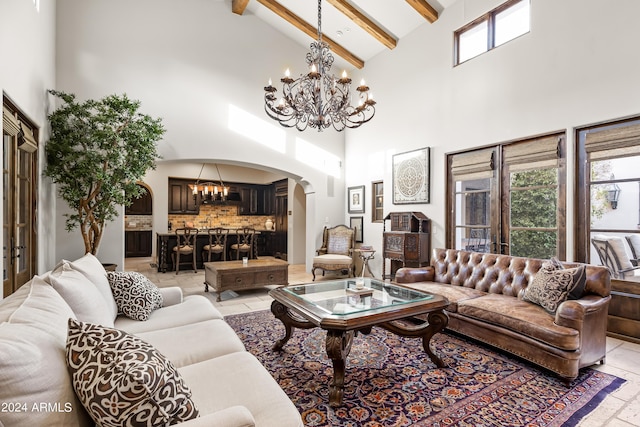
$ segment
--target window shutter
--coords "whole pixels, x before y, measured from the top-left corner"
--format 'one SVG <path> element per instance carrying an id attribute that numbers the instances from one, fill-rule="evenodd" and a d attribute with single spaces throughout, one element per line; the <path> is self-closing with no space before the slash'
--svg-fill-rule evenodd
<path id="1" fill-rule="evenodd" d="M 602 160 L 612 158 L 640 155 L 640 124 L 628 125 L 630 126 L 619 127 L 597 131 L 590 131 L 586 134 L 585 141 L 585 148 L 589 160 Z"/>
<path id="2" fill-rule="evenodd" d="M 8 134 L 14 136 L 18 135 L 20 129 L 18 120 L 15 117 L 4 105 L 3 108 L 3 132 Z"/>
<path id="3" fill-rule="evenodd" d="M 474 179 L 489 178 L 493 176 L 494 164 L 494 148 L 486 149 L 452 155 L 451 172 L 455 181 L 469 180 Z"/>

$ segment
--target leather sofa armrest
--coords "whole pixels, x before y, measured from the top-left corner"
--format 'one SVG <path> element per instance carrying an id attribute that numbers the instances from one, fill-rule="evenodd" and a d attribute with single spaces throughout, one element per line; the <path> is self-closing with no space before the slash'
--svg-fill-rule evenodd
<path id="1" fill-rule="evenodd" d="M 435 271 L 433 267 L 429 266 L 425 267 L 405 267 L 401 268 L 396 271 L 394 281 L 398 283 L 413 283 L 425 281 L 433 281 L 435 276 Z"/>
<path id="2" fill-rule="evenodd" d="M 249 410 L 243 406 L 233 406 L 208 414 L 204 415 L 194 419 L 177 424 L 176 425 L 184 427 L 255 427 L 255 420 Z"/>
<path id="3" fill-rule="evenodd" d="M 179 304 L 183 302 L 183 296 L 182 289 L 176 286 L 174 287 L 158 288 L 163 298 L 163 307 Z"/>
<path id="4" fill-rule="evenodd" d="M 568 327 L 579 330 L 583 330 L 583 323 L 588 316 L 595 316 L 602 315 L 606 319 L 610 297 L 603 297 L 596 295 L 587 295 L 580 299 L 576 300 L 568 300 L 559 305 L 555 318 L 555 323 L 560 326 Z"/>

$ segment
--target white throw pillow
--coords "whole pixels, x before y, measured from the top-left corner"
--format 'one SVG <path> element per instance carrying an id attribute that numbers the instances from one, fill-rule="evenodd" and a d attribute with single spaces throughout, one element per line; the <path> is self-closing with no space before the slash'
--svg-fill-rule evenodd
<path id="1" fill-rule="evenodd" d="M 0 402 L 6 405 L 0 413 L 0 425 L 9 426 L 76 426 L 87 427 L 92 426 L 91 420 L 76 395 L 71 383 L 71 376 L 67 368 L 64 355 L 67 336 L 67 327 L 68 319 L 74 317 L 74 313 L 60 295 L 46 282 L 36 275 L 30 282 L 24 285 L 15 293 L 7 297 L 1 306 L 6 321 L 0 322 Z"/>
<path id="2" fill-rule="evenodd" d="M 117 315 L 118 311 L 116 303 L 111 291 L 107 277 L 106 271 L 100 261 L 89 252 L 82 257 L 74 261 L 65 261 L 70 264 L 71 268 L 80 272 L 88 278 L 96 287 L 100 292 L 106 302 L 107 306 L 111 313 L 114 321 Z"/>
<path id="3" fill-rule="evenodd" d="M 114 318 L 102 295 L 96 286 L 82 273 L 73 269 L 67 262 L 63 262 L 59 268 L 51 273 L 50 280 L 53 287 L 58 292 L 71 308 L 75 314 L 78 320 L 113 327 L 114 325 Z"/>

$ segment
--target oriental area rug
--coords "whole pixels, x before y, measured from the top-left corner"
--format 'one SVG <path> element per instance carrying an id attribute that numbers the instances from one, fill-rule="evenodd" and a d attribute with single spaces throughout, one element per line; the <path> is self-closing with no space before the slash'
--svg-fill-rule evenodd
<path id="1" fill-rule="evenodd" d="M 590 369 L 584 369 L 569 388 L 555 376 L 523 361 L 449 333 L 436 334 L 432 340 L 432 346 L 448 367 L 439 369 L 425 353 L 420 339 L 400 337 L 375 326 L 369 335 L 357 334 L 347 360 L 343 406 L 332 409 L 328 404 L 328 387 L 334 370 L 325 350 L 325 331 L 316 328 L 307 330 L 294 329 L 292 336 L 280 353 L 271 350 L 273 343 L 284 336 L 284 326 L 267 310 L 256 312 L 225 317 L 249 351 L 258 358 L 297 407 L 306 426 L 320 427 L 329 426 L 369 427 L 390 426 L 574 426 L 600 403 L 605 396 L 621 386 L 625 380 Z"/>

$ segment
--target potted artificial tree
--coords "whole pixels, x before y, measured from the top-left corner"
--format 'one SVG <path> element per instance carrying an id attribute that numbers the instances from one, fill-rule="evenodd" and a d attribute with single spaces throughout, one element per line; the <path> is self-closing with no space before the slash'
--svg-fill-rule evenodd
<path id="1" fill-rule="evenodd" d="M 98 100 L 76 101 L 75 95 L 53 90 L 49 90 L 51 94 L 62 100 L 62 104 L 48 116 L 51 127 L 51 136 L 45 147 L 46 161 L 44 172 L 56 184 L 58 194 L 69 206 L 74 213 L 65 214 L 67 232 L 79 228 L 83 239 L 86 253 L 97 254 L 106 224 L 118 216 L 117 205 L 131 205 L 133 199 L 143 194 L 144 189 L 136 184 L 149 169 L 155 169 L 155 162 L 159 157 L 157 150 L 157 142 L 165 132 L 161 119 L 138 113 L 140 103 L 125 96 L 110 95 Z"/>

